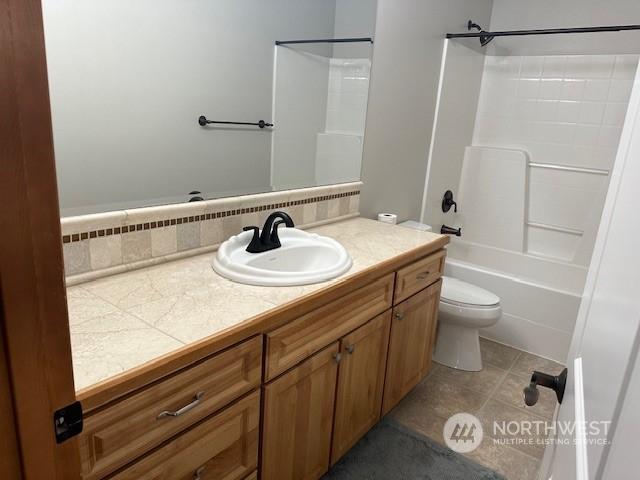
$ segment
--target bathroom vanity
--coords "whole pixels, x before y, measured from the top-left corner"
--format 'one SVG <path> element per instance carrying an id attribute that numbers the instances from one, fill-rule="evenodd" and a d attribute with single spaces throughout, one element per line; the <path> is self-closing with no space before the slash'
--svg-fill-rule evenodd
<path id="1" fill-rule="evenodd" d="M 210 267 L 211 253 L 93 281 L 69 289 L 70 300 L 82 290 L 98 299 L 109 298 L 114 306 L 127 310 L 126 303 L 146 289 L 144 281 L 156 282 L 156 293 L 173 300 L 174 310 L 163 311 L 162 322 L 148 320 L 160 330 L 192 328 L 180 346 L 149 360 L 140 360 L 141 345 L 125 348 L 98 344 L 89 332 L 73 341 L 76 382 L 84 411 L 84 430 L 79 438 L 83 479 L 296 479 L 318 479 L 425 376 L 430 369 L 447 237 L 356 218 L 311 229 L 343 244 L 355 262 L 348 273 L 323 284 L 295 287 L 259 287 L 237 284 L 218 276 Z M 209 312 L 211 321 L 198 324 L 180 315 L 176 307 L 181 297 L 218 295 Z M 91 371 L 91 355 L 104 365 L 95 365 L 105 380 L 82 378 L 83 372 Z M 140 318 L 157 307 L 157 300 L 133 307 Z M 185 287 L 184 282 L 162 283 L 163 276 L 193 281 Z M 129 368 L 126 355 L 139 359 L 142 364 Z M 70 324 L 82 321 L 71 307 Z"/>

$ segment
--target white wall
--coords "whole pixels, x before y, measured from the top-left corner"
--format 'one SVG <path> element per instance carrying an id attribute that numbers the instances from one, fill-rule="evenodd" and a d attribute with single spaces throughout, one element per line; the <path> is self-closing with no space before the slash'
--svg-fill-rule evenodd
<path id="1" fill-rule="evenodd" d="M 338 0 L 336 3 L 334 38 L 374 37 L 378 0 Z M 350 44 L 335 44 L 333 47 L 333 56 L 336 58 L 370 58 L 371 54 L 371 45 L 364 43 L 352 43 Z"/>
<path id="2" fill-rule="evenodd" d="M 244 121 L 271 120 L 274 40 L 333 36 L 336 0 L 244 0 L 192 0 L 185 2 L 170 0 L 91 0 L 45 0 L 43 4 L 60 203 L 65 214 L 163 202 L 187 197 L 188 192 L 195 189 L 208 193 L 227 194 L 269 190 L 270 148 L 271 134 L 268 130 L 204 129 L 197 125 L 197 116 L 204 114 L 211 119 Z"/>
<path id="3" fill-rule="evenodd" d="M 540 29 L 616 25 L 640 24 L 640 2 L 633 0 L 495 0 L 490 25 L 492 31 L 528 29 Z M 640 31 L 633 32 L 559 35 L 547 36 L 512 37 L 494 40 L 489 50 L 490 53 L 533 54 L 541 55 L 550 54 L 566 54 L 570 53 L 587 54 L 609 53 L 613 54 L 640 53 Z"/>
<path id="4" fill-rule="evenodd" d="M 377 212 L 388 211 L 397 213 L 401 219 L 418 219 L 420 214 L 429 147 L 434 116 L 443 43 L 447 32 L 463 31 L 469 18 L 485 24 L 489 23 L 492 0 L 379 0 L 364 149 L 362 178 L 364 183 L 361 204 L 362 215 L 373 217 Z"/>

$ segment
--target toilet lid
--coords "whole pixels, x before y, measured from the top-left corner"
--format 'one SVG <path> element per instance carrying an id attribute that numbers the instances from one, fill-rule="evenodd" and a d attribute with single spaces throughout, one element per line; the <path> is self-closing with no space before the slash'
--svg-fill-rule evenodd
<path id="1" fill-rule="evenodd" d="M 476 286 L 451 277 L 443 276 L 442 278 L 441 301 L 448 303 L 476 306 L 494 306 L 500 303 L 500 298 L 494 294 L 486 290 Z"/>

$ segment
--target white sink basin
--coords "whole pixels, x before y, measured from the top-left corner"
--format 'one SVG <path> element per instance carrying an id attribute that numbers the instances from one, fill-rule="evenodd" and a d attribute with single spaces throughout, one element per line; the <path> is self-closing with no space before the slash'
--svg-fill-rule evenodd
<path id="1" fill-rule="evenodd" d="M 246 249 L 254 232 L 248 231 L 232 237 L 222 243 L 212 263 L 215 271 L 222 276 L 240 283 L 263 286 L 291 286 L 318 283 L 332 279 L 348 271 L 352 265 L 352 259 L 342 245 L 330 238 L 310 233 L 294 228 L 280 228 L 278 232 L 282 247 L 262 253 L 247 253 Z"/>

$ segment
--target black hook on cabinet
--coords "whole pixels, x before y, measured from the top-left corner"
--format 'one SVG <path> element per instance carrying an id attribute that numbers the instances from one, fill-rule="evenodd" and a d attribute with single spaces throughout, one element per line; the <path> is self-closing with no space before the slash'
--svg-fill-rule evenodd
<path id="1" fill-rule="evenodd" d="M 215 124 L 238 125 L 253 126 L 257 126 L 262 129 L 266 127 L 273 127 L 274 125 L 273 123 L 269 123 L 263 120 L 259 120 L 258 122 L 246 122 L 224 121 L 209 120 L 203 115 L 198 118 L 198 124 L 201 126 L 205 126 L 209 124 Z"/>

